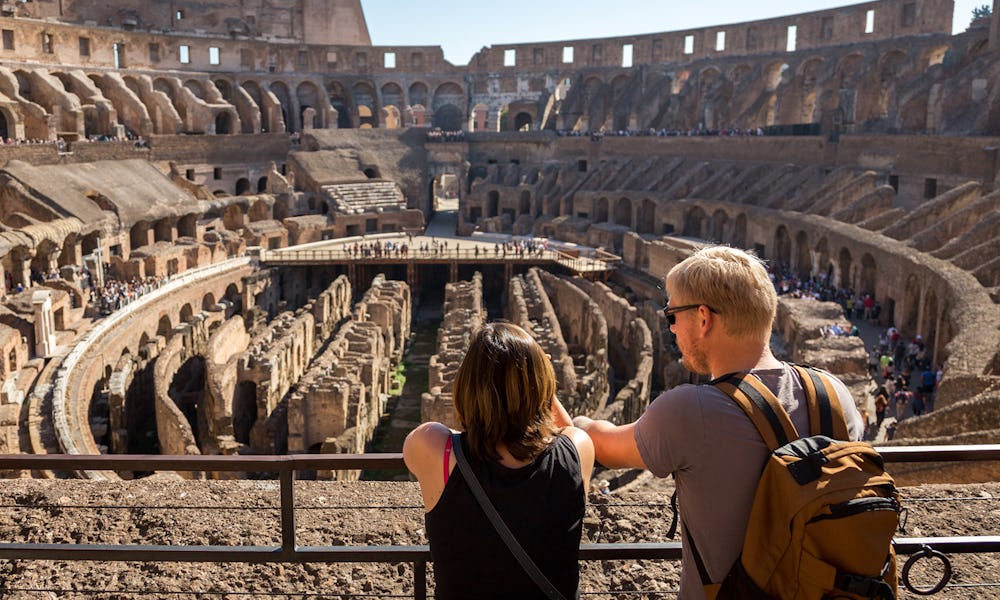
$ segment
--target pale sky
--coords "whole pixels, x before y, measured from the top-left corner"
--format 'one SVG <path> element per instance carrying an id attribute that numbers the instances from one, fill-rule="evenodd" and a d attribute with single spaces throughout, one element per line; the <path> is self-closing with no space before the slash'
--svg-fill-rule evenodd
<path id="1" fill-rule="evenodd" d="M 858 2 L 827 0 L 725 0 L 680 2 L 673 0 L 507 0 L 501 2 L 457 2 L 453 0 L 361 0 L 373 45 L 420 45 L 441 46 L 447 60 L 458 66 L 467 64 L 472 55 L 483 47 L 526 42 L 558 41 L 681 30 L 690 28 L 729 24 L 850 5 Z M 956 0 L 953 33 L 963 32 L 970 23 L 973 7 L 992 4 L 992 0 Z"/>

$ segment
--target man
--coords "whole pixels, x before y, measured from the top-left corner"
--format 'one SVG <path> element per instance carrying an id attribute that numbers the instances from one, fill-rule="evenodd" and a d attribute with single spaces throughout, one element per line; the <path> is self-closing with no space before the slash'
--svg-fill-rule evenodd
<path id="1" fill-rule="evenodd" d="M 739 555 L 758 479 L 769 452 L 753 424 L 737 404 L 712 385 L 682 385 L 662 393 L 636 422 L 620 426 L 579 416 L 573 422 L 592 437 L 599 462 L 611 468 L 646 468 L 658 477 L 675 476 L 682 521 L 688 532 L 681 537 L 685 549 L 682 562 L 681 599 L 704 599 L 700 577 L 688 544 L 688 533 L 693 539 L 712 582 L 721 582 Z M 743 251 L 725 247 L 704 248 L 672 269 L 665 280 L 670 300 L 664 311 L 687 370 L 715 378 L 735 372 L 751 372 L 774 392 L 800 434 L 809 435 L 808 411 L 801 382 L 791 367 L 775 358 L 768 347 L 778 299 L 762 261 Z M 838 379 L 831 377 L 847 419 L 851 439 L 860 440 L 865 426 L 848 390 Z"/>

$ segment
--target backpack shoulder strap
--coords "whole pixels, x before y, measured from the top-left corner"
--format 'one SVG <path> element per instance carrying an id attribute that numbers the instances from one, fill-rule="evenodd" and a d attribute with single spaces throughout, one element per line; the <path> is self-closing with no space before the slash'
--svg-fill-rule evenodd
<path id="1" fill-rule="evenodd" d="M 766 445 L 772 451 L 800 437 L 787 413 L 775 396 L 755 375 L 733 373 L 716 379 L 711 384 L 735 401 L 744 411 L 756 427 Z"/>
<path id="2" fill-rule="evenodd" d="M 840 400 L 829 376 L 820 370 L 810 367 L 798 365 L 792 365 L 798 373 L 803 385 L 809 406 L 810 435 L 824 435 L 833 439 L 842 440 L 850 440 L 846 420 Z"/>

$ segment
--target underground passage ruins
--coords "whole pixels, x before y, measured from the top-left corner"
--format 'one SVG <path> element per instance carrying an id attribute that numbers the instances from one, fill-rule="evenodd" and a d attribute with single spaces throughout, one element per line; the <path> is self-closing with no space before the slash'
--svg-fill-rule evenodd
<path id="1" fill-rule="evenodd" d="M 752 249 L 769 262 L 783 293 L 774 338 L 784 357 L 828 367 L 849 383 L 871 422 L 871 440 L 896 445 L 996 443 L 1000 433 L 1000 10 L 952 35 L 954 4 L 948 0 L 883 0 L 765 20 L 625 37 L 486 46 L 465 65 L 450 65 L 439 46 L 373 46 L 359 0 L 217 1 L 3 1 L 0 10 L 0 173 L 0 453 L 232 455 L 394 452 L 404 430 L 431 419 L 452 423 L 451 382 L 475 326 L 500 317 L 525 326 L 553 358 L 561 397 L 572 412 L 630 421 L 663 389 L 688 380 L 664 323 L 662 277 L 700 244 L 721 243 Z M 934 411 L 876 428 L 866 337 L 821 336 L 831 325 L 852 326 L 835 301 L 860 301 L 873 296 L 877 314 L 851 316 L 874 335 L 894 326 L 904 340 L 922 338 L 921 360 L 942 373 Z M 904 481 L 997 481 L 996 468 L 899 466 Z M 804 301 L 794 289 L 805 281 L 823 282 L 822 302 Z M 149 474 L 82 471 L 73 476 L 101 479 Z M 358 472 L 318 471 L 309 478 L 352 480 Z M 68 473 L 10 471 L 8 477 L 49 477 Z"/>

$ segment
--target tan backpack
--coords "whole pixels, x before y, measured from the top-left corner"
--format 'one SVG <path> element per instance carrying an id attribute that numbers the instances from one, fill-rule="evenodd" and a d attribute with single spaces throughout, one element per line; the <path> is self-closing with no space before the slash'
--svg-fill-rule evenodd
<path id="1" fill-rule="evenodd" d="M 895 598 L 897 590 L 896 561 L 892 541 L 898 526 L 900 502 L 892 477 L 884 471 L 882 458 L 869 443 L 844 441 L 850 438 L 843 410 L 828 375 L 815 369 L 795 366 L 804 385 L 809 406 L 810 436 L 801 438 L 775 396 L 753 375 L 729 375 L 713 382 L 745 411 L 772 452 L 761 474 L 749 519 L 741 555 L 722 583 L 711 583 L 691 536 L 687 536 L 709 600 L 737 598 L 826 599 Z"/>

